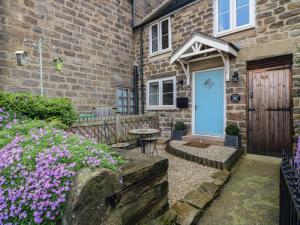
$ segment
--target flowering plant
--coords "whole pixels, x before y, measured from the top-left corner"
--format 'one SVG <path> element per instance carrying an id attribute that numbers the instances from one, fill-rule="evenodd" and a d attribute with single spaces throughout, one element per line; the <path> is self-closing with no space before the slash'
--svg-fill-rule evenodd
<path id="1" fill-rule="evenodd" d="M 0 130 L 0 224 L 16 224 L 20 225 L 35 224 L 59 224 L 63 215 L 66 201 L 75 173 L 83 167 L 101 167 L 110 169 L 116 171 L 124 161 L 121 157 L 111 151 L 110 147 L 102 144 L 98 144 L 90 139 L 79 136 L 71 135 L 64 131 L 58 129 L 42 121 L 17 121 L 10 120 L 11 116 L 2 110 L 6 117 L 0 123 L 5 129 Z"/>
<path id="2" fill-rule="evenodd" d="M 294 161 L 297 168 L 300 168 L 300 137 L 298 137 L 297 149 L 296 154 L 294 158 Z"/>
<path id="3" fill-rule="evenodd" d="M 17 122 L 16 115 L 17 114 L 10 114 L 10 113 L 5 111 L 4 109 L 0 107 L 0 129 L 9 128 L 11 128 L 11 124 Z"/>

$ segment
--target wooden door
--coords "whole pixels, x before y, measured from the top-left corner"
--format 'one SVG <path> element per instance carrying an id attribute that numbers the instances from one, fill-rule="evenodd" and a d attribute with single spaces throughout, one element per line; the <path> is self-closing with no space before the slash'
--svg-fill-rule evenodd
<path id="1" fill-rule="evenodd" d="M 292 143 L 291 124 L 291 107 L 290 86 L 291 72 L 288 67 L 277 67 L 279 68 L 262 69 L 252 70 L 248 71 L 249 78 L 248 97 L 249 98 L 248 105 L 248 117 L 249 121 L 248 125 L 249 143 L 249 153 L 258 154 L 276 156 L 280 156 L 283 146 L 291 147 Z"/>

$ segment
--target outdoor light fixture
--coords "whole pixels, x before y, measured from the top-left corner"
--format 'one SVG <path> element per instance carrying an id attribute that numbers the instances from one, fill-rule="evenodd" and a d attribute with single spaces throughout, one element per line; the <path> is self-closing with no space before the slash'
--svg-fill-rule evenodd
<path id="1" fill-rule="evenodd" d="M 178 81 L 177 84 L 180 85 L 181 88 L 184 84 L 184 80 L 182 79 Z"/>
<path id="2" fill-rule="evenodd" d="M 239 75 L 238 71 L 235 71 L 233 75 L 232 76 L 232 82 L 234 83 L 238 83 L 239 81 Z"/>

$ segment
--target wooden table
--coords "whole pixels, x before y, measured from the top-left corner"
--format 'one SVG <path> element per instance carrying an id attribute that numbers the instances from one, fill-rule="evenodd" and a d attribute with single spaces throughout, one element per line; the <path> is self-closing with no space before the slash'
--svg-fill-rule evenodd
<path id="1" fill-rule="evenodd" d="M 144 154 L 146 153 L 145 150 L 147 139 L 149 139 L 154 136 L 159 134 L 161 130 L 149 128 L 144 128 L 142 129 L 134 129 L 129 131 L 128 133 L 137 137 L 137 140 L 138 138 L 141 144 L 142 150 L 142 151 Z"/>

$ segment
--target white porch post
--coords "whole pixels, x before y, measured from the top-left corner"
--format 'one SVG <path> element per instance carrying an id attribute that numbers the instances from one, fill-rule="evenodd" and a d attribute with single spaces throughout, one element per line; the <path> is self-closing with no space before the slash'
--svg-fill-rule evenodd
<path id="1" fill-rule="evenodd" d="M 229 56 L 223 52 L 219 50 L 218 52 L 220 53 L 224 64 L 225 80 L 228 81 L 230 81 L 230 63 Z"/>
<path id="2" fill-rule="evenodd" d="M 186 63 L 181 60 L 178 60 L 186 76 L 187 81 L 187 85 L 190 85 L 190 66 L 188 62 L 186 62 Z"/>

